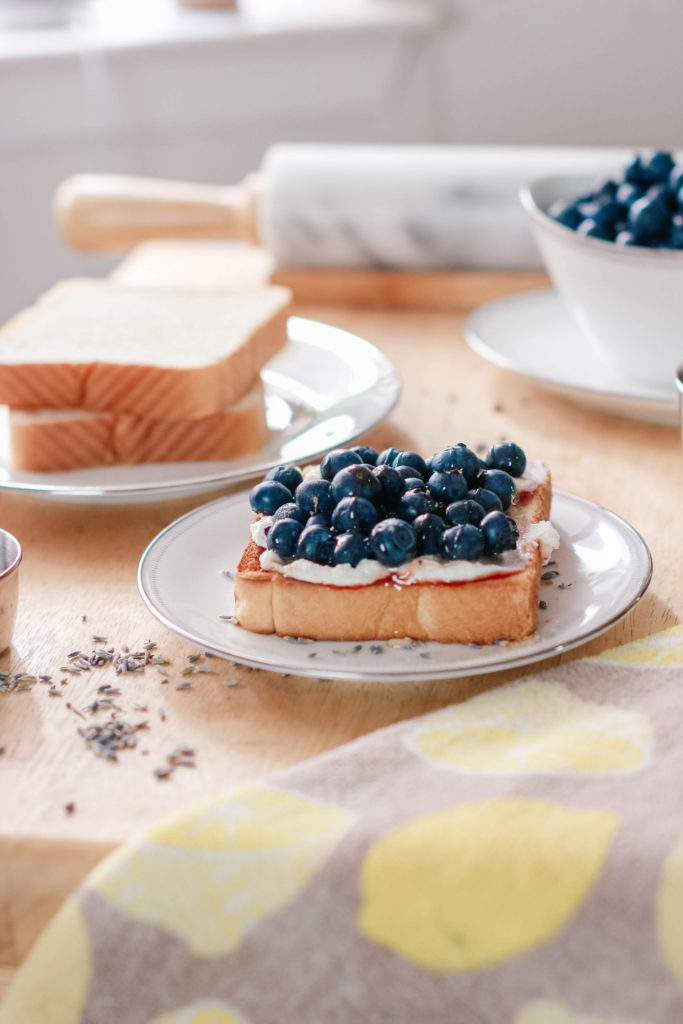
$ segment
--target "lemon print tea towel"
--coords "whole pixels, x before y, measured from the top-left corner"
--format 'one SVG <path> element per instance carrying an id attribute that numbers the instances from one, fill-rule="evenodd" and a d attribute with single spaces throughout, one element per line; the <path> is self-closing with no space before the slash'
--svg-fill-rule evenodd
<path id="1" fill-rule="evenodd" d="M 594 658 L 577 659 L 551 671 L 543 669 L 416 720 L 399 723 L 304 764 L 205 801 L 139 836 L 104 861 L 52 921 L 19 971 L 0 1009 L 0 1024 L 375 1024 L 682 1024 L 683 1001 L 683 626 Z"/>

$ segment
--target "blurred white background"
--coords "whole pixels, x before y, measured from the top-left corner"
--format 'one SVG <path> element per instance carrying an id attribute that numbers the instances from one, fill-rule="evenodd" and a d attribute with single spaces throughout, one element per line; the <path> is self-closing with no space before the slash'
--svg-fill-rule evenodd
<path id="1" fill-rule="evenodd" d="M 269 145 L 281 141 L 549 144 L 679 148 L 683 143 L 683 119 L 679 97 L 683 5 L 676 0 L 553 0 L 241 0 L 236 10 L 189 10 L 173 0 L 0 0 L 0 321 L 30 302 L 60 276 L 105 273 L 119 258 L 87 256 L 67 250 L 51 221 L 55 187 L 67 176 L 82 171 L 122 172 L 221 184 L 236 182 L 258 166 Z"/>

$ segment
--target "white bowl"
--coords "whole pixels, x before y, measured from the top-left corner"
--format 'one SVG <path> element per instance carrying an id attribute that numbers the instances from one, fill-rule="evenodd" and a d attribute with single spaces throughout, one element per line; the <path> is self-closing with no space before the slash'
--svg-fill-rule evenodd
<path id="1" fill-rule="evenodd" d="M 574 316 L 581 330 L 598 352 L 618 373 L 654 390 L 675 392 L 677 369 L 683 360 L 683 251 L 617 245 L 612 242 L 580 235 L 551 218 L 546 211 L 555 199 L 572 200 L 590 190 L 596 182 L 595 176 L 551 176 L 538 178 L 520 191 L 521 201 L 530 219 L 532 230 L 549 274 L 558 292 Z"/>

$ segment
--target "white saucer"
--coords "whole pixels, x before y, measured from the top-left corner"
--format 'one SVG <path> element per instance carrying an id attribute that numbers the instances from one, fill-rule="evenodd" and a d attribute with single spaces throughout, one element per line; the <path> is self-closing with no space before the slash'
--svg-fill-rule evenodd
<path id="1" fill-rule="evenodd" d="M 581 332 L 558 294 L 552 288 L 517 294 L 488 302 L 475 310 L 467 319 L 464 329 L 466 341 L 475 352 L 504 369 L 533 379 L 589 408 L 659 424 L 678 425 L 679 417 L 675 382 L 667 389 L 657 390 L 621 375 L 602 360 Z"/>

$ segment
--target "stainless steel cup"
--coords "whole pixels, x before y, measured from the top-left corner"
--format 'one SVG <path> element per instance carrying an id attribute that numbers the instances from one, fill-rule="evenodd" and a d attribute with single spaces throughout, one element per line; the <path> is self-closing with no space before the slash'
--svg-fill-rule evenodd
<path id="1" fill-rule="evenodd" d="M 22 556 L 22 549 L 17 539 L 7 531 L 0 529 L 0 653 L 6 650 L 11 642 L 17 613 L 19 576 L 18 569 Z"/>

